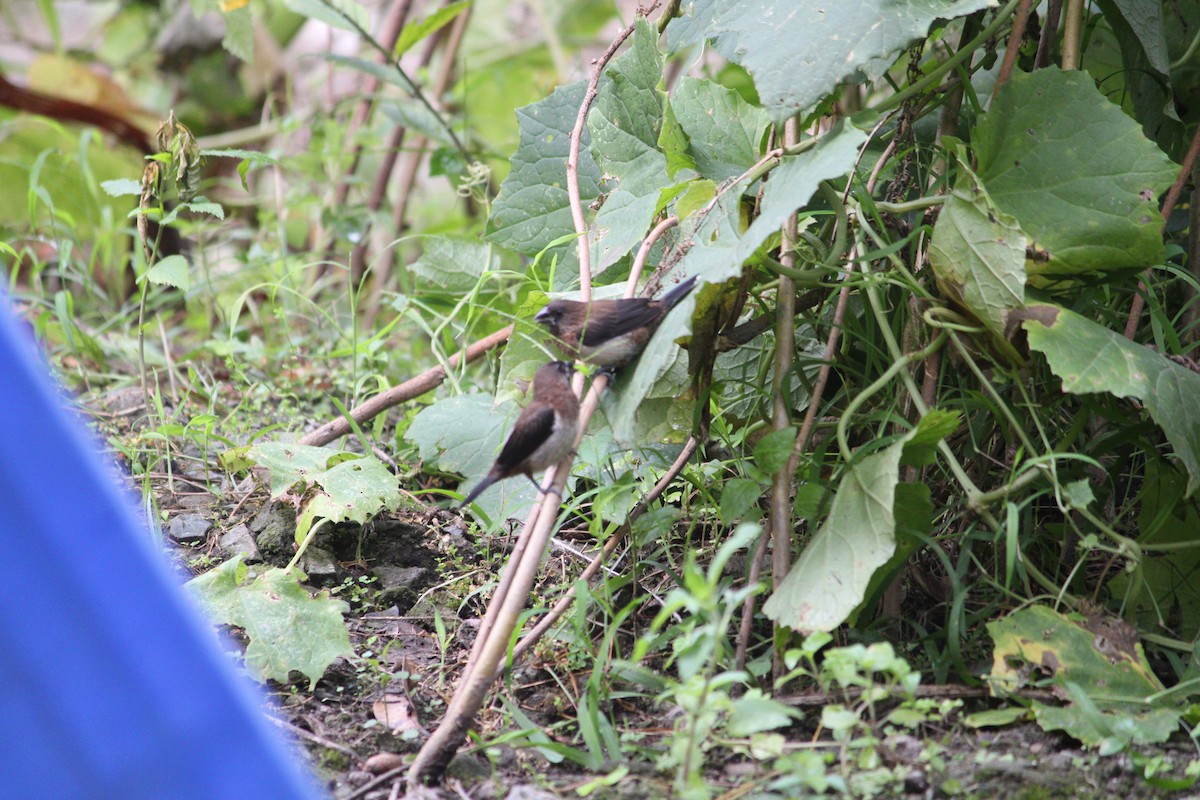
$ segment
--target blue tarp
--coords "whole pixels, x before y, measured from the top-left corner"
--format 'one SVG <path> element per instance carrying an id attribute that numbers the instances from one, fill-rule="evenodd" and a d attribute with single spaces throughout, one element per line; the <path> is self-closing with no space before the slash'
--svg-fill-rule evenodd
<path id="1" fill-rule="evenodd" d="M 7 296 L 0 291 L 0 798 L 165 798 L 184 800 L 316 798 L 316 788 L 263 715 L 263 698 L 232 667 L 210 626 L 185 596 L 148 531 L 138 522 L 129 497 L 116 488 L 112 469 L 102 462 L 96 442 L 70 411 L 26 329 L 15 319 Z"/>

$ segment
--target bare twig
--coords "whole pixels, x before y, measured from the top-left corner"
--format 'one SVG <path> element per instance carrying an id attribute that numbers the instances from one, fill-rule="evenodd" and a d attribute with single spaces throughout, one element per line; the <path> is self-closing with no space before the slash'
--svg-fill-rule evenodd
<path id="1" fill-rule="evenodd" d="M 365 42 L 382 55 L 405 84 L 412 95 L 419 102 L 435 117 L 455 148 L 466 160 L 471 156 L 451 126 L 441 115 L 418 85 L 406 72 L 397 59 L 393 58 L 391 51 L 371 36 L 369 32 L 362 28 L 356 20 L 326 0 L 320 0 L 327 8 L 336 13 L 363 38 Z"/>
<path id="2" fill-rule="evenodd" d="M 1165 197 L 1161 211 L 1164 220 L 1169 219 L 1200 155 L 1200 128 L 1197 129 L 1176 179 Z M 1144 293 L 1147 289 L 1146 278 L 1149 274 L 1149 267 L 1139 281 L 1138 290 L 1132 302 L 1124 333 L 1126 338 L 1132 340 L 1136 333 L 1145 304 Z"/>
<path id="3" fill-rule="evenodd" d="M 361 424 L 387 409 L 425 393 L 437 387 L 445 377 L 447 369 L 456 369 L 464 363 L 471 363 L 488 351 L 508 341 L 513 331 L 511 325 L 474 343 L 450 357 L 445 367 L 438 365 L 423 373 L 377 395 L 350 410 L 349 415 L 356 423 Z M 332 420 L 316 430 L 307 434 L 299 440 L 300 444 L 320 446 L 350 432 L 350 424 L 343 416 Z"/>
<path id="4" fill-rule="evenodd" d="M 1001 86 L 1009 80 L 1024 38 L 1032 0 L 1021 0 L 1015 15 L 1013 25 L 1006 47 L 1004 58 L 992 92 L 993 102 Z"/>
<path id="5" fill-rule="evenodd" d="M 372 177 L 366 205 L 372 212 L 368 219 L 374 218 L 374 214 L 382 205 L 387 196 L 387 188 L 395 170 L 396 164 L 409 132 L 407 126 L 397 125 L 391 132 L 380 162 Z M 359 279 L 365 271 L 367 253 L 371 238 L 368 230 L 357 245 L 351 252 L 350 262 L 352 275 Z M 442 39 L 442 30 L 435 35 L 429 38 L 417 59 L 415 66 L 418 71 L 424 70 L 430 63 Z M 369 328 L 378 304 L 366 303 L 365 327 Z M 382 281 L 377 278 L 375 282 L 376 288 Z M 441 91 L 435 91 L 435 97 L 440 96 Z M 399 228 L 394 228 L 395 234 L 399 234 Z M 469 13 L 469 8 L 463 13 Z"/>
<path id="6" fill-rule="evenodd" d="M 603 74 L 603 70 L 617 50 L 634 31 L 635 25 L 630 25 L 621 31 L 605 51 L 594 63 L 594 67 L 569 138 L 569 150 L 566 165 L 566 174 L 570 213 L 575 230 L 578 235 L 577 244 L 581 286 L 581 302 L 590 302 L 591 280 L 590 243 L 587 236 L 587 223 L 584 215 L 578 177 L 578 171 L 583 131 L 588 113 L 598 93 L 599 82 Z"/>
<path id="7" fill-rule="evenodd" d="M 1079 67 L 1082 42 L 1083 20 L 1085 1 L 1081 0 L 1067 0 L 1062 49 L 1061 66 L 1063 70 L 1075 70 Z"/>
<path id="8" fill-rule="evenodd" d="M 401 766 L 390 770 L 380 775 L 357 789 L 348 795 L 344 796 L 341 800 L 356 800 L 366 796 L 376 789 L 381 787 L 398 778 L 403 775 L 408 768 L 407 766 Z"/>
<path id="9" fill-rule="evenodd" d="M 636 294 L 638 281 L 644 269 L 646 261 L 653 246 L 664 233 L 679 224 L 678 217 L 670 216 L 658 223 L 644 239 L 635 257 L 625 289 L 625 297 L 631 297 Z M 648 282 L 646 287 L 646 294 L 653 294 L 657 287 Z"/>
<path id="10" fill-rule="evenodd" d="M 1051 63 L 1051 52 L 1057 40 L 1058 31 L 1062 8 L 1062 0 L 1049 0 L 1034 63 L 1034 69 L 1043 69 Z"/>
<path id="11" fill-rule="evenodd" d="M 791 426 L 791 408 L 787 398 L 787 387 L 793 364 L 795 319 L 795 281 L 788 274 L 779 277 L 777 297 L 774 371 L 772 391 L 773 401 L 772 430 L 782 430 Z M 792 475 L 789 458 L 773 476 L 770 496 L 768 529 L 772 544 L 772 588 L 777 589 L 789 572 L 791 560 L 791 493 Z M 783 224 L 780 252 L 780 263 L 792 270 L 796 265 L 797 217 L 794 211 Z M 783 140 L 785 147 L 795 144 L 799 137 L 797 121 L 793 117 L 785 125 Z M 776 659 L 776 675 L 782 675 L 784 669 L 782 659 Z"/>
<path id="12" fill-rule="evenodd" d="M 369 118 L 379 86 L 379 79 L 369 74 L 363 74 L 359 90 L 360 98 L 354 109 L 346 128 L 344 142 L 353 143 L 350 163 L 346 173 L 353 174 L 357 169 L 363 150 L 362 144 L 355 142 L 355 133 Z M 410 11 L 413 0 L 398 0 L 390 5 L 383 23 L 379 38 L 382 45 L 389 51 L 393 50 Z M 342 208 L 349 196 L 350 182 L 341 180 L 335 194 L 335 208 Z M 381 52 L 376 55 L 376 62 L 386 65 L 391 61 L 390 56 Z"/>
<path id="13" fill-rule="evenodd" d="M 398 237 L 404 231 L 405 219 L 419 167 L 426 154 L 429 142 L 427 137 L 419 135 L 415 137 L 404 153 L 400 164 L 395 203 L 393 210 L 393 231 Z M 441 97 L 445 92 L 453 75 L 457 55 L 473 6 L 469 7 L 454 20 L 442 51 L 442 60 L 431 86 L 431 93 L 435 99 Z M 383 292 L 389 283 L 390 270 L 386 262 L 377 269 L 372 285 L 371 296 L 367 304 L 368 320 L 373 318 L 382 303 Z M 378 196 L 377 202 L 381 204 L 386 195 L 386 191 Z M 434 48 L 430 47 L 430 59 Z M 363 259 L 363 252 L 358 257 Z"/>
<path id="14" fill-rule="evenodd" d="M 357 753 L 349 747 L 320 736 L 270 714 L 266 714 L 266 718 L 277 726 L 297 737 L 305 739 L 327 749 L 331 749 L 344 754 L 357 761 L 359 757 Z"/>
<path id="15" fill-rule="evenodd" d="M 462 741 L 496 676 L 527 600 L 543 553 L 553 532 L 554 523 L 573 459 L 570 455 L 546 473 L 551 489 L 541 494 L 531 509 L 483 620 L 467 663 L 441 723 L 418 753 L 408 773 L 409 787 L 414 788 L 441 777 Z M 571 136 L 566 172 L 572 218 L 579 235 L 581 298 L 588 302 L 591 292 L 590 257 L 586 226 L 578 184 L 578 163 L 583 126 L 604 69 L 619 47 L 635 28 L 631 25 L 620 33 L 601 57 L 597 60 Z M 607 385 L 607 377 L 601 373 L 595 377 L 580 409 L 576 446 L 581 439 Z M 584 376 L 577 374 L 573 387 L 581 394 Z"/>
<path id="16" fill-rule="evenodd" d="M 756 597 L 752 595 L 743 600 L 742 613 L 735 648 L 735 669 L 740 670 L 744 669 L 748 655 L 749 642 L 753 626 L 754 609 L 756 605 Z M 760 580 L 763 562 L 769 537 L 765 535 L 760 535 L 757 547 L 750 564 L 750 569 L 747 579 L 747 585 L 753 586 Z"/>
<path id="17" fill-rule="evenodd" d="M 634 521 L 643 514 L 650 504 L 661 495 L 678 475 L 696 450 L 698 443 L 696 437 L 690 437 L 675 461 L 654 486 L 639 502 L 630 513 L 622 526 L 611 536 L 602 549 L 593 559 L 556 603 L 514 647 L 512 657 L 514 661 L 540 639 L 571 606 L 575 598 L 575 588 L 579 580 L 590 581 L 599 570 L 605 561 L 620 544 L 631 529 Z M 499 678 L 502 673 L 498 670 L 494 678 Z"/>

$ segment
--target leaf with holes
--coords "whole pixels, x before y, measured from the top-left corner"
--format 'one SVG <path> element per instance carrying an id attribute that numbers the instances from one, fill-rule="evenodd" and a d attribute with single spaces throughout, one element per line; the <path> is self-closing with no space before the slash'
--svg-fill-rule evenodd
<path id="1" fill-rule="evenodd" d="M 310 690 L 336 658 L 353 656 L 343 615 L 350 609 L 346 603 L 333 599 L 324 591 L 312 596 L 296 582 L 298 575 L 276 568 L 251 578 L 240 556 L 188 582 L 187 587 L 195 593 L 218 621 L 244 629 L 249 642 L 245 655 L 247 668 L 257 679 L 287 682 L 291 671 L 297 671 L 309 678 Z"/>

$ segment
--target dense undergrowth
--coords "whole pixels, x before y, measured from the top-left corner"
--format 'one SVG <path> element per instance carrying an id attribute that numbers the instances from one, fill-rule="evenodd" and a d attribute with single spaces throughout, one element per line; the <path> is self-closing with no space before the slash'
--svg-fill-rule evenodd
<path id="1" fill-rule="evenodd" d="M 275 567 L 255 571 L 232 559 L 195 582 L 225 621 L 247 631 L 251 671 L 285 685 L 299 670 L 313 685 L 337 658 L 378 666 L 377 652 L 347 638 L 340 599 L 299 590 L 301 558 L 338 524 L 420 514 L 434 535 L 469 524 L 443 511 L 490 467 L 536 366 L 554 356 L 533 317 L 550 297 L 660 290 L 693 275 L 701 284 L 666 320 L 639 360 L 613 377 L 588 375 L 602 393 L 558 507 L 520 480 L 484 494 L 468 514 L 471 536 L 487 543 L 536 510 L 587 557 L 603 546 L 610 559 L 589 583 L 567 570 L 513 595 L 516 607 L 549 608 L 569 589 L 577 599 L 535 654 L 562 688 L 563 724 L 536 723 L 506 699 L 494 743 L 522 743 L 616 784 L 632 764 L 652 762 L 684 797 L 715 796 L 710 770 L 731 754 L 762 766 L 746 790 L 761 798 L 827 790 L 868 796 L 904 782 L 882 743 L 950 721 L 996 726 L 1029 719 L 1109 755 L 1191 733 L 1198 672 L 1200 422 L 1194 225 L 1200 10 L 1180 2 L 840 4 L 692 0 L 628 18 L 601 4 L 464 2 L 418 7 L 292 0 L 281 4 L 194 3 L 224 24 L 198 51 L 160 36 L 170 14 L 152 2 L 94 12 L 85 49 L 51 2 L 37 5 L 47 37 L 28 36 L 23 64 L 2 66 L 48 97 L 91 87 L 91 106 L 141 127 L 149 155 L 73 118 L 0 109 L 0 226 L 9 296 L 86 406 L 109 407 L 132 392 L 133 424 L 108 438 L 143 488 L 149 523 L 163 525 L 160 490 L 181 472 L 228 501 L 262 480 L 297 511 L 294 535 Z M 486 569 L 444 553 L 442 605 L 457 617 L 483 613 L 504 555 L 484 546 Z M 313 614 L 303 658 L 245 611 L 244 598 L 270 589 Z M 630 701 L 663 710 L 672 736 L 645 744 L 621 715 Z M 970 699 L 917 691 L 923 682 L 975 687 Z M 462 681 L 446 718 L 474 718 Z M 413 777 L 439 777 L 442 763 L 429 747 Z M 353 576 L 338 594 L 378 612 Z M 815 713 L 788 700 L 806 691 L 824 699 Z M 301 34 L 315 29 L 337 34 L 314 51 Z M 501 660 L 512 637 L 498 628 Z"/>

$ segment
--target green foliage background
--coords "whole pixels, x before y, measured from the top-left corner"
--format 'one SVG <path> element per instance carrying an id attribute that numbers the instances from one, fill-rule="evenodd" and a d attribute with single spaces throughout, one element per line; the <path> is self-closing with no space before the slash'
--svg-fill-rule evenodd
<path id="1" fill-rule="evenodd" d="M 1196 674 L 1195 498 L 1200 482 L 1200 436 L 1194 162 L 1161 213 L 1198 129 L 1200 12 L 1191 4 L 1157 0 L 1097 2 L 1061 30 L 1036 15 L 1007 72 L 1002 66 L 1019 1 L 952 0 L 826 4 L 755 0 L 683 0 L 664 15 L 635 20 L 597 2 L 530 3 L 527 20 L 501 0 L 424 7 L 393 43 L 379 44 L 380 16 L 352 0 L 229 3 L 195 0 L 195 11 L 221 14 L 222 34 L 199 53 L 146 48 L 170 15 L 154 3 L 127 4 L 100 16 L 100 44 L 81 54 L 51 2 L 37 6 L 49 36 L 25 69 L 31 86 L 65 94 L 70 60 L 114 72 L 99 105 L 116 114 L 164 120 L 173 107 L 209 160 L 198 198 L 158 195 L 151 216 L 190 244 L 170 257 L 138 238 L 131 200 L 142 193 L 143 154 L 107 145 L 96 129 L 0 110 L 0 182 L 0 219 L 9 292 L 79 390 L 96 396 L 141 374 L 165 393 L 144 430 L 165 439 L 231 445 L 339 415 L 330 397 L 347 409 L 511 322 L 515 331 L 504 349 L 449 371 L 443 384 L 358 433 L 392 451 L 406 486 L 430 502 L 486 472 L 533 369 L 550 355 L 532 317 L 550 296 L 574 296 L 588 279 L 598 295 L 619 293 L 649 232 L 665 218 L 676 221 L 646 252 L 654 285 L 696 275 L 702 284 L 664 323 L 638 362 L 620 374 L 580 450 L 568 512 L 604 541 L 693 436 L 700 448 L 680 480 L 632 530 L 641 554 L 688 595 L 671 601 L 711 627 L 655 623 L 659 647 L 624 654 L 673 676 L 665 695 L 685 706 L 695 678 L 775 690 L 792 632 L 892 643 L 937 680 L 979 678 L 972 665 L 991 650 L 988 627 L 1017 607 L 1098 608 L 1140 630 L 1149 696 Z M 717 552 L 735 529 L 756 558 L 790 566 L 758 595 L 747 570 L 709 573 L 694 559 Z M 347 53 L 296 56 L 304 67 L 272 68 L 255 35 L 287 48 L 304 24 L 340 30 Z M 1156 707 L 1153 733 L 1119 734 L 1099 723 L 1054 719 L 1053 725 L 1115 748 L 1168 735 L 1191 689 Z M 591 60 L 627 25 L 629 37 L 602 69 L 582 134 L 577 177 L 566 172 L 571 132 L 585 98 Z M 521 516 L 534 494 L 517 484 L 480 498 L 481 521 Z M 393 490 L 354 486 L 366 506 L 306 518 L 355 519 L 398 503 Z M 670 756 L 683 791 L 702 796 L 693 749 Z M 735 613 L 746 601 L 753 642 L 735 647 Z M 575 230 L 567 185 L 577 179 L 586 231 Z M 690 707 L 693 734 L 720 725 Z M 322 82 L 348 81 L 356 91 L 318 92 Z M 391 481 L 374 460 L 359 471 Z"/>

